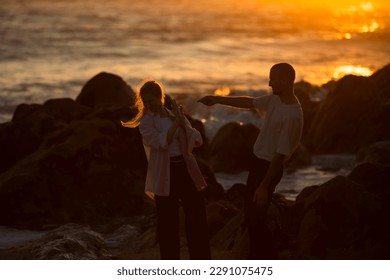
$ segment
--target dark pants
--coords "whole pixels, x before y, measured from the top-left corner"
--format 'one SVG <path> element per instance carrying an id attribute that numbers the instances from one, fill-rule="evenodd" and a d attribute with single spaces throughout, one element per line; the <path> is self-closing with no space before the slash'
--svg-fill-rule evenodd
<path id="1" fill-rule="evenodd" d="M 179 221 L 179 200 L 180 200 L 184 211 L 185 219 L 185 227 L 189 253 L 190 259 L 211 259 L 204 201 L 200 193 L 196 188 L 188 172 L 184 161 L 176 162 L 171 161 L 170 168 L 170 196 L 155 196 L 155 200 L 157 208 L 157 236 L 160 248 L 161 259 L 180 259 L 180 244 Z"/>
<path id="2" fill-rule="evenodd" d="M 260 159 L 253 155 L 252 165 L 247 180 L 244 209 L 245 219 L 245 223 L 247 227 L 249 235 L 250 246 L 249 259 L 278 259 L 278 255 L 275 246 L 272 235 L 267 225 L 267 211 L 272 198 L 272 195 L 283 174 L 283 167 L 278 171 L 278 175 L 274 179 L 268 190 L 269 192 L 267 205 L 260 209 L 253 201 L 254 193 L 264 178 L 270 165 L 271 162 Z"/>

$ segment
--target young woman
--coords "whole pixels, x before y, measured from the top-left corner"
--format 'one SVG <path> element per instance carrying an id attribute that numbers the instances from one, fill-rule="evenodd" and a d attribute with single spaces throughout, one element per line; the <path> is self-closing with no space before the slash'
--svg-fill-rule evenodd
<path id="1" fill-rule="evenodd" d="M 200 133 L 190 125 L 189 121 L 184 116 L 182 108 L 177 106 L 176 102 L 172 100 L 172 111 L 163 106 L 165 97 L 162 85 L 155 81 L 149 80 L 142 84 L 136 94 L 136 107 L 138 107 L 138 114 L 131 120 L 122 124 L 127 127 L 135 127 L 139 125 L 139 129 L 142 135 L 146 154 L 148 159 L 148 165 L 145 192 L 154 198 L 157 210 L 157 236 L 160 248 L 161 259 L 180 259 L 179 210 L 179 201 L 183 207 L 185 218 L 185 226 L 190 259 L 210 259 L 210 253 L 205 208 L 203 199 L 199 191 L 207 186 L 192 153 L 193 148 L 202 144 L 202 139 Z"/>

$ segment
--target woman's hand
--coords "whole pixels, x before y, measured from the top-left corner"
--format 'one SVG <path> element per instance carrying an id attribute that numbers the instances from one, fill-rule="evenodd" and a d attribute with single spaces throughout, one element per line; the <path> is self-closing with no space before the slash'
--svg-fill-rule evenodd
<path id="1" fill-rule="evenodd" d="M 177 123 L 181 126 L 184 126 L 185 124 L 185 118 L 182 105 L 177 105 L 176 101 L 173 98 L 172 100 L 172 109 L 175 116 L 175 122 L 179 122 Z"/>

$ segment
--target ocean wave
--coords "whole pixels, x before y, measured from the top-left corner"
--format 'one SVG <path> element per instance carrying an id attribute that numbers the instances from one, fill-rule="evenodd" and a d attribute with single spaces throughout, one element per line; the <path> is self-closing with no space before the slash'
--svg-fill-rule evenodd
<path id="1" fill-rule="evenodd" d="M 280 61 L 287 61 L 296 66 L 297 77 L 317 85 L 333 79 L 334 71 L 346 61 L 375 70 L 381 68 L 388 58 L 389 30 L 389 15 L 382 15 L 378 30 L 370 33 L 349 34 L 350 40 L 340 39 L 331 18 L 309 20 L 313 17 L 265 2 L 264 3 L 206 0 L 193 1 L 187 0 L 116 1 L 109 5 L 103 0 L 63 1 L 48 2 L 44 0 L 37 0 L 28 2 L 4 0 L 0 8 L 0 14 L 3 20 L 0 29 L 0 58 L 2 69 L 0 99 L 6 100 L 6 104 L 15 104 L 23 102 L 35 102 L 54 97 L 74 97 L 88 79 L 102 71 L 114 73 L 121 76 L 134 87 L 145 78 L 150 77 L 162 81 L 170 93 L 211 94 L 218 88 L 224 87 L 245 92 L 267 88 L 269 67 Z M 337 22 L 343 23 L 345 19 L 336 17 Z M 71 82 L 78 79 L 77 86 Z"/>

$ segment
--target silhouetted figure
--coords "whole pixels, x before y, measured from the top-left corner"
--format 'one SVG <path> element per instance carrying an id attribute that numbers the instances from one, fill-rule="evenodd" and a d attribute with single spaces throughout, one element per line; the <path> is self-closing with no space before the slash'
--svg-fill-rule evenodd
<path id="1" fill-rule="evenodd" d="M 184 115 L 182 107 L 177 105 L 174 99 L 170 100 L 172 111 L 164 106 L 165 95 L 161 84 L 154 81 L 146 81 L 136 92 L 136 104 L 139 113 L 131 120 L 122 124 L 128 127 L 134 127 L 139 126 L 148 160 L 148 166 L 145 190 L 150 196 L 154 197 L 157 209 L 157 235 L 162 259 L 180 259 L 179 212 L 179 203 L 181 202 L 185 216 L 185 226 L 190 259 L 211 259 L 209 244 L 205 206 L 200 190 L 207 186 L 192 152 L 193 148 L 202 144 L 202 138 L 200 133 L 192 127 Z"/>
<path id="2" fill-rule="evenodd" d="M 299 145 L 303 126 L 303 115 L 301 106 L 294 93 L 295 69 L 288 63 L 278 63 L 271 68 L 269 78 L 269 84 L 274 94 L 254 98 L 244 96 L 238 97 L 206 96 L 198 101 L 210 107 L 217 103 L 239 108 L 254 109 L 265 112 L 265 120 L 262 128 L 253 147 L 253 160 L 247 180 L 244 211 L 246 224 L 248 228 L 250 243 L 249 259 L 277 259 L 278 255 L 270 232 L 267 226 L 267 212 L 273 193 L 283 174 L 283 166 Z"/>

